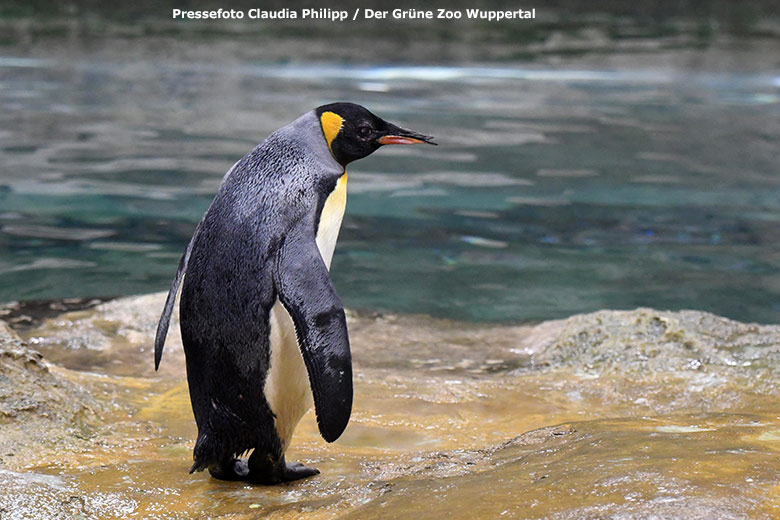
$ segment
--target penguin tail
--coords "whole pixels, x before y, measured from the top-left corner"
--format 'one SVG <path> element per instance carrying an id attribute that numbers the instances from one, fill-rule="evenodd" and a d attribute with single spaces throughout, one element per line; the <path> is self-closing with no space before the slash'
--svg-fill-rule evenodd
<path id="1" fill-rule="evenodd" d="M 203 462 L 195 461 L 189 471 L 190 474 L 197 472 L 202 471 L 208 467 Z"/>
<path id="2" fill-rule="evenodd" d="M 210 436 L 199 432 L 193 452 L 193 464 L 189 471 L 190 474 L 206 469 L 211 463 L 216 462 L 216 457 L 214 456 L 212 447 L 209 442 Z"/>
<path id="3" fill-rule="evenodd" d="M 231 451 L 231 447 L 227 446 L 220 442 L 219 437 L 215 435 L 208 428 L 204 431 L 200 431 L 197 438 L 193 452 L 193 464 L 189 471 L 190 474 L 207 469 L 211 471 L 216 467 L 225 466 L 225 463 L 232 460 L 234 455 Z"/>

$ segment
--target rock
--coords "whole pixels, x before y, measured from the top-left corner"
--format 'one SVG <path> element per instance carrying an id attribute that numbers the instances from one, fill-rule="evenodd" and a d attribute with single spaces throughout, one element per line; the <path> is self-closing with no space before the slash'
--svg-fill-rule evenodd
<path id="1" fill-rule="evenodd" d="M 165 300 L 165 293 L 126 297 L 89 306 L 85 309 L 76 309 L 43 319 L 36 327 L 25 329 L 24 334 L 28 342 L 43 353 L 47 358 L 65 367 L 83 371 L 91 371 L 123 376 L 153 375 L 153 345 L 157 322 Z M 179 331 L 177 307 L 172 317 L 161 371 L 168 374 L 173 367 L 181 368 L 184 360 Z"/>
<path id="2" fill-rule="evenodd" d="M 746 415 L 737 420 L 721 416 L 706 416 L 686 419 L 697 426 L 673 430 L 651 418 L 621 419 L 584 422 L 540 429 L 522 435 L 486 455 L 484 462 L 466 475 L 417 475 L 396 479 L 390 491 L 343 517 L 347 519 L 442 518 L 460 519 L 483 518 L 553 518 L 562 520 L 647 518 L 712 519 L 776 518 L 777 506 L 770 501 L 776 497 L 776 458 L 773 448 L 760 440 L 761 423 Z"/>
<path id="3" fill-rule="evenodd" d="M 7 324 L 0 322 L 0 415 L 6 419 L 17 420 L 29 420 L 33 417 L 42 418 L 56 422 L 72 422 L 73 418 L 86 412 L 92 413 L 97 407 L 96 403 L 88 393 L 77 384 L 72 382 L 59 371 L 50 371 L 49 366 L 40 353 L 29 348 Z"/>
<path id="4" fill-rule="evenodd" d="M 49 517 L 187 517 L 290 518 L 502 518 L 772 518 L 780 516 L 778 455 L 780 451 L 780 326 L 745 324 L 697 311 L 603 311 L 530 326 L 475 325 L 415 316 L 348 314 L 355 368 L 355 403 L 349 428 L 335 444 L 321 441 L 312 411 L 300 423 L 287 458 L 320 467 L 322 475 L 290 485 L 265 488 L 210 480 L 206 474 L 187 475 L 195 429 L 190 409 L 178 324 L 173 322 L 160 372 L 154 372 L 152 341 L 164 294 L 154 294 L 106 302 L 42 317 L 20 307 L 30 318 L 17 322 L 23 338 L 56 364 L 45 363 L 4 326 L 0 376 L 20 384 L 0 382 L 3 428 L 0 446 L 20 451 L 0 464 L 0 510 L 45 511 Z M 103 421 L 81 419 L 96 409 Z M 34 433 L 24 439 L 23 427 Z"/>
<path id="5" fill-rule="evenodd" d="M 65 371 L 57 367 L 50 367 L 41 354 L 29 348 L 7 324 L 0 322 L 0 423 L 2 427 L 0 438 L 0 467 L 9 464 L 16 465 L 45 459 L 46 455 L 68 446 L 73 448 L 80 444 L 84 447 L 83 439 L 92 426 L 98 423 L 101 406 L 84 387 L 73 381 Z"/>
<path id="6" fill-rule="evenodd" d="M 537 326 L 512 350 L 530 356 L 536 366 L 574 367 L 593 374 L 618 373 L 622 374 L 656 372 L 704 370 L 711 367 L 766 367 L 774 371 L 780 367 L 780 343 L 777 336 L 778 327 L 741 323 L 701 311 L 687 311 L 673 312 L 642 308 L 631 311 L 602 311 L 544 323 Z"/>

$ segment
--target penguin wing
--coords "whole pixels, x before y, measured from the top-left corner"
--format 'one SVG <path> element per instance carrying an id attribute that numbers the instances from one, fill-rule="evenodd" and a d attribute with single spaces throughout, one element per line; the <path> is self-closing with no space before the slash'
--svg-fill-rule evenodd
<path id="1" fill-rule="evenodd" d="M 196 227 L 185 251 L 181 258 L 176 274 L 169 290 L 157 329 L 155 339 L 155 371 L 159 367 L 166 338 L 169 327 L 170 319 L 178 291 L 185 274 L 193 246 L 198 236 L 203 220 L 202 218 Z M 223 183 L 231 174 L 236 168 L 241 161 L 239 160 L 227 171 L 223 178 Z"/>
<path id="2" fill-rule="evenodd" d="M 331 282 L 327 268 L 317 247 L 313 236 L 293 230 L 286 237 L 279 250 L 276 283 L 279 298 L 294 321 L 298 342 L 309 376 L 320 434 L 328 442 L 334 442 L 345 429 L 350 417 L 353 395 L 351 358 L 345 314 L 341 301 Z"/>
<path id="3" fill-rule="evenodd" d="M 200 222 L 196 228 L 190 241 L 179 263 L 176 274 L 169 290 L 157 329 L 155 339 L 155 371 L 159 367 L 168 330 L 171 316 L 177 294 L 186 271 L 192 249 L 201 226 Z"/>

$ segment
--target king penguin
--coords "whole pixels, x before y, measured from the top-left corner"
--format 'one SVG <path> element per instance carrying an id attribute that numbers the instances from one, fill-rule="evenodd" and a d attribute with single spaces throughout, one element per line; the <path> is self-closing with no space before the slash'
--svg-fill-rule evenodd
<path id="1" fill-rule="evenodd" d="M 198 431 L 190 473 L 207 469 L 214 478 L 271 485 L 319 474 L 318 469 L 284 461 L 296 425 L 313 403 L 320 433 L 327 443 L 337 440 L 347 426 L 351 412 L 353 396 L 351 357 L 344 308 L 328 274 L 346 204 L 347 164 L 369 155 L 383 145 L 435 144 L 433 138 L 392 125 L 357 104 L 339 102 L 318 107 L 273 133 L 228 170 L 212 203 L 197 226 L 179 264 L 158 325 L 155 343 L 155 369 L 159 367 L 173 306 L 181 283 L 180 322 L 190 396 Z M 247 461 L 238 457 L 251 450 Z"/>

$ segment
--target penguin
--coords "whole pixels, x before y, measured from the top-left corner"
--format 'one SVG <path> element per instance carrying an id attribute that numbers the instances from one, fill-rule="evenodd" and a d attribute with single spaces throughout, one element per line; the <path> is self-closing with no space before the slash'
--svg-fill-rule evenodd
<path id="1" fill-rule="evenodd" d="M 197 227 L 180 261 L 163 309 L 155 337 L 155 369 L 159 368 L 172 310 L 181 285 L 180 324 L 191 403 L 198 431 L 190 473 L 207 469 L 213 478 L 271 485 L 317 475 L 318 469 L 286 461 L 284 456 L 298 422 L 313 403 L 320 434 L 327 443 L 337 440 L 349 422 L 353 397 L 351 354 L 344 308 L 328 274 L 346 205 L 347 164 L 369 155 L 384 145 L 436 144 L 431 137 L 390 124 L 358 104 L 340 102 L 320 106 L 270 135 L 228 170 L 216 195 Z"/>

